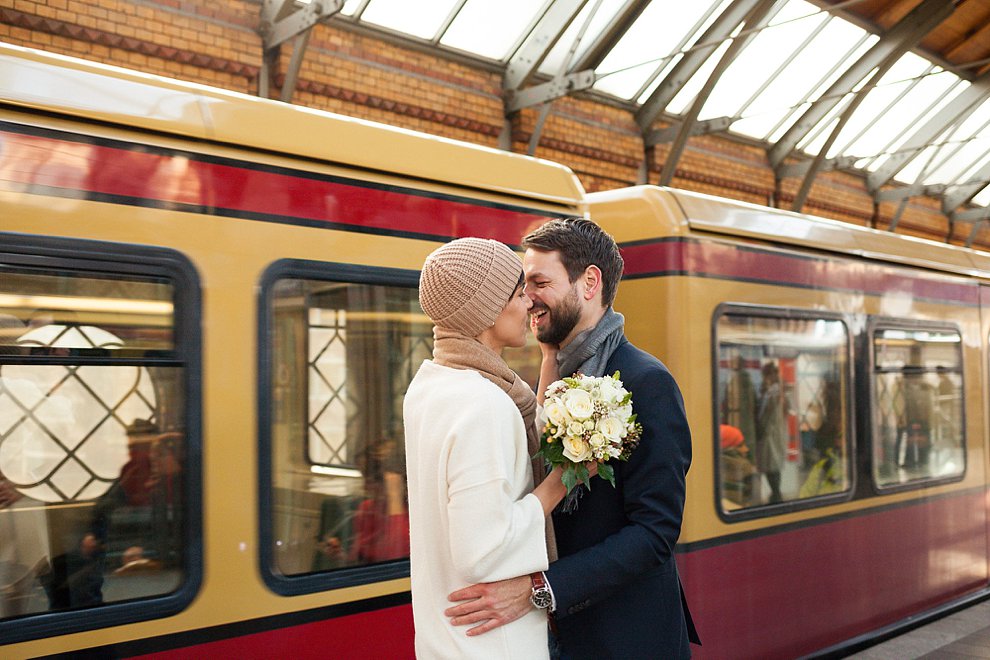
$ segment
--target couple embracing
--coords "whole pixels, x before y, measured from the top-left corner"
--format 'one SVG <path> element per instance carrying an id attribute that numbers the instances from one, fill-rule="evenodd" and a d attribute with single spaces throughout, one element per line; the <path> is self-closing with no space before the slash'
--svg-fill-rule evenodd
<path id="1" fill-rule="evenodd" d="M 614 240 L 589 219 L 552 220 L 524 238 L 524 263 L 506 246 L 496 241 L 472 238 L 451 241 L 428 256 L 420 278 L 420 303 L 434 324 L 434 359 L 423 362 L 404 400 L 411 536 L 411 573 L 417 657 L 425 658 L 687 658 L 696 636 L 673 559 L 684 507 L 685 479 L 691 460 L 690 434 L 679 389 L 664 364 L 630 344 L 623 333 L 623 317 L 611 308 L 624 264 Z M 597 477 L 564 507 L 559 506 L 566 493 L 559 466 L 548 473 L 541 459 L 532 460 L 538 448 L 542 397 L 549 383 L 578 372 L 591 377 L 617 372 L 632 395 L 642 438 L 626 462 L 613 462 L 615 488 Z M 523 346 L 530 329 L 535 333 L 543 355 L 538 395 L 501 359 L 502 348 Z"/>

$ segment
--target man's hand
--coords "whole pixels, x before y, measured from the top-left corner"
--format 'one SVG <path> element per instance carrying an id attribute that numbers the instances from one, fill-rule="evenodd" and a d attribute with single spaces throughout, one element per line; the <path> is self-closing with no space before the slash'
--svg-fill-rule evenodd
<path id="1" fill-rule="evenodd" d="M 451 624 L 456 626 L 482 623 L 469 629 L 466 634 L 470 636 L 479 635 L 516 620 L 528 612 L 532 607 L 530 600 L 532 590 L 530 577 L 526 575 L 501 581 L 470 586 L 452 593 L 448 596 L 448 600 L 461 603 L 445 610 L 444 614 L 451 618 Z"/>

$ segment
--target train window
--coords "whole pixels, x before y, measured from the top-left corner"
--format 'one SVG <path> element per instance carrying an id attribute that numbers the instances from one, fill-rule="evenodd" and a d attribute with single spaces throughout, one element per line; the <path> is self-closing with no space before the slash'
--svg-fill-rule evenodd
<path id="1" fill-rule="evenodd" d="M 781 316 L 745 308 L 733 308 L 723 312 L 716 321 L 717 363 L 716 399 L 718 472 L 717 491 L 722 513 L 733 515 L 750 509 L 848 493 L 851 487 L 850 463 L 851 443 L 848 404 L 849 392 L 849 338 L 846 324 L 840 319 L 815 317 L 796 312 Z"/>
<path id="2" fill-rule="evenodd" d="M 962 360 L 961 336 L 955 328 L 875 327 L 872 334 L 874 371 L 873 380 L 874 414 L 873 476 L 878 487 L 891 487 L 914 482 L 962 476 L 965 467 Z"/>
<path id="3" fill-rule="evenodd" d="M 0 255 L 0 620 L 46 612 L 65 612 L 56 622 L 60 631 L 141 618 L 164 613 L 154 605 L 137 609 L 125 602 L 189 590 L 189 503 L 186 496 L 187 356 L 178 337 L 175 281 L 166 274 L 102 275 L 70 268 L 34 267 L 28 257 Z M 107 616 L 93 614 L 93 606 L 106 606 Z"/>
<path id="4" fill-rule="evenodd" d="M 419 307 L 416 289 L 406 286 L 296 278 L 279 278 L 269 287 L 271 336 L 270 503 L 269 517 L 268 568 L 277 576 L 289 577 L 332 572 L 338 569 L 388 565 L 408 558 L 408 512 L 406 507 L 402 397 L 421 362 L 432 354 L 432 326 Z M 416 283 L 415 272 L 401 279 Z M 353 570 L 348 579 L 362 581 Z M 276 590 L 294 589 L 274 584 Z"/>

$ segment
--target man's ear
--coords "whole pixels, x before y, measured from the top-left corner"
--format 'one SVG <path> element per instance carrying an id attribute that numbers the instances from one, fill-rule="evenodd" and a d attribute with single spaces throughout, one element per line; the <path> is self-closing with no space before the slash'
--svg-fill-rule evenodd
<path id="1" fill-rule="evenodd" d="M 590 300 L 594 299 L 596 295 L 600 293 L 602 288 L 602 274 L 599 268 L 592 264 L 587 267 L 581 277 L 581 293 L 584 300 Z"/>

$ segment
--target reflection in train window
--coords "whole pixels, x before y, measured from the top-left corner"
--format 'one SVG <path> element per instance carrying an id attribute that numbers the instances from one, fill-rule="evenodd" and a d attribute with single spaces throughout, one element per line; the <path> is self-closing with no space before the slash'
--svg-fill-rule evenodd
<path id="1" fill-rule="evenodd" d="M 873 477 L 879 487 L 888 487 L 917 481 L 961 476 L 965 470 L 961 336 L 955 329 L 883 328 L 875 329 L 873 335 L 874 379 L 874 409 Z"/>
<path id="2" fill-rule="evenodd" d="M 183 499 L 184 414 L 183 365 L 177 353 L 172 283 L 168 279 L 86 275 L 48 270 L 44 272 L 0 267 L 0 618 L 94 606 L 175 592 L 184 578 L 183 520 L 186 514 Z"/>
<path id="3" fill-rule="evenodd" d="M 760 316 L 748 311 L 724 313 L 717 320 L 717 400 L 720 507 L 727 512 L 842 493 L 851 489 L 850 464 L 851 444 L 847 403 L 849 391 L 848 366 L 849 336 L 843 321 L 826 318 Z"/>
<path id="4" fill-rule="evenodd" d="M 282 278 L 273 287 L 273 329 L 272 506 L 272 558 L 276 572 L 288 576 L 408 558 L 408 513 L 406 504 L 402 398 L 420 363 L 432 355 L 432 325 L 419 308 L 416 289 L 390 286 Z"/>

